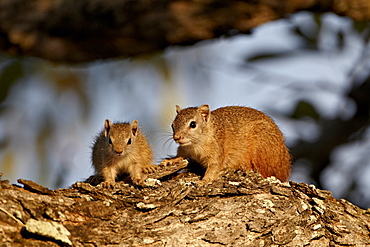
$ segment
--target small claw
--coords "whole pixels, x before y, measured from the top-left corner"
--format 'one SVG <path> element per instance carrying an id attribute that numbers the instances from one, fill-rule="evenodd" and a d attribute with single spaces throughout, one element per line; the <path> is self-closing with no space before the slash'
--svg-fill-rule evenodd
<path id="1" fill-rule="evenodd" d="M 115 182 L 114 182 L 105 181 L 101 183 L 101 185 L 103 188 L 112 189 L 114 188 Z"/>
<path id="2" fill-rule="evenodd" d="M 201 180 L 196 182 L 196 187 L 199 187 L 197 188 L 202 187 L 208 184 L 206 181 Z"/>
<path id="3" fill-rule="evenodd" d="M 88 183 L 89 183 L 94 186 L 98 185 L 102 180 L 102 177 L 99 175 L 92 175 L 94 176 L 90 176 L 86 181 Z"/>
<path id="4" fill-rule="evenodd" d="M 168 166 L 169 164 L 169 160 L 167 159 L 163 159 L 165 160 L 161 160 L 163 161 L 158 165 L 163 166 Z"/>
<path id="5" fill-rule="evenodd" d="M 201 180 L 196 182 L 196 186 L 198 187 L 202 187 L 210 184 L 215 180 L 205 179 L 204 178 Z"/>
<path id="6" fill-rule="evenodd" d="M 146 186 L 144 181 L 141 179 L 132 179 L 133 183 L 139 186 L 144 187 Z"/>
<path id="7" fill-rule="evenodd" d="M 152 173 L 156 171 L 158 167 L 157 165 L 149 165 L 145 167 L 144 166 L 143 171 L 145 173 Z"/>
<path id="8" fill-rule="evenodd" d="M 185 160 L 187 163 L 187 160 L 181 157 L 177 157 L 177 158 L 168 159 L 164 159 L 160 164 L 160 165 L 165 166 L 169 166 L 179 163 L 183 162 Z"/>

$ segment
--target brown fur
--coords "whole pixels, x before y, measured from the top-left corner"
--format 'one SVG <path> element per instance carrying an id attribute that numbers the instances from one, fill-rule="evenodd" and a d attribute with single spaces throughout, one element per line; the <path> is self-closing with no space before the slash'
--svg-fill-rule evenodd
<path id="1" fill-rule="evenodd" d="M 291 158 L 288 150 L 285 144 L 283 135 L 272 119 L 265 114 L 257 110 L 248 107 L 232 106 L 220 108 L 210 112 L 208 105 L 203 105 L 198 108 L 194 107 L 183 109 L 176 105 L 177 115 L 172 125 L 173 131 L 173 138 L 179 145 L 177 155 L 174 159 L 166 159 L 162 163 L 172 163 L 177 162 L 185 158 L 191 158 L 207 169 L 203 179 L 204 182 L 211 182 L 218 178 L 222 170 L 228 168 L 259 172 L 264 177 L 274 176 L 282 181 L 286 181 L 289 177 L 291 166 Z M 190 127 L 192 122 L 196 124 L 195 128 Z"/>
<path id="2" fill-rule="evenodd" d="M 105 187 L 111 187 L 115 184 L 115 180 L 118 175 L 125 173 L 129 174 L 132 180 L 135 184 L 143 186 L 144 184 L 142 172 L 151 172 L 155 170 L 156 166 L 152 164 L 152 152 L 148 143 L 144 135 L 138 127 L 138 121 L 134 120 L 131 124 L 125 123 L 113 123 L 107 119 L 104 124 L 104 130 L 100 132 L 95 141 L 92 151 L 92 163 L 98 176 L 102 176 L 104 180 L 103 185 Z"/>

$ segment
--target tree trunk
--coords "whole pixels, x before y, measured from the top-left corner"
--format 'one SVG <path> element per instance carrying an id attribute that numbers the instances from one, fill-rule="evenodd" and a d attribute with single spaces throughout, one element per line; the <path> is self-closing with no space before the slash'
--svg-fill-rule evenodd
<path id="1" fill-rule="evenodd" d="M 19 180 L 23 188 L 10 184 L 6 181 L 0 181 L 0 240 L 3 246 L 117 246 L 295 246 L 370 246 L 370 211 L 361 209 L 344 200 L 336 200 L 330 192 L 317 189 L 312 185 L 290 182 L 282 183 L 273 178 L 264 179 L 259 174 L 228 171 L 216 182 L 202 187 L 194 186 L 199 176 L 189 172 L 176 173 L 181 167 L 161 167 L 160 171 L 150 176 L 152 184 L 148 187 L 138 188 L 119 181 L 114 189 L 105 189 L 82 182 L 77 182 L 69 189 L 50 190 L 31 181 Z"/>
<path id="2" fill-rule="evenodd" d="M 359 21 L 370 21 L 370 1 L 366 0 L 267 0 L 245 1 L 237 0 L 229 1 L 217 0 L 189 1 L 169 0 L 165 1 L 141 0 L 80 0 L 76 1 L 70 0 L 10 0 L 0 0 L 0 49 L 10 54 L 17 55 L 38 57 L 52 61 L 73 63 L 88 62 L 98 59 L 133 56 L 160 51 L 171 45 L 190 45 L 203 40 L 213 39 L 222 36 L 234 35 L 238 33 L 248 33 L 254 28 L 263 23 L 286 17 L 290 14 L 303 10 L 315 12 L 333 12 L 339 15 L 347 16 Z"/>

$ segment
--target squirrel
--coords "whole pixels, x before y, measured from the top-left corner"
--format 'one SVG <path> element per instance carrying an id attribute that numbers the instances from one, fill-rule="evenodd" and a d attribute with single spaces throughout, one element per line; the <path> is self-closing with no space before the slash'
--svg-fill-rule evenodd
<path id="1" fill-rule="evenodd" d="M 210 111 L 209 105 L 205 104 L 198 107 L 191 107 L 182 109 L 176 104 L 176 109 L 177 115 L 172 123 L 173 137 L 174 141 L 179 144 L 176 157 L 169 159 L 164 159 L 160 165 L 169 165 L 180 162 L 186 158 L 190 158 L 202 166 L 206 169 L 203 179 L 199 183 L 200 185 L 212 182 L 218 178 L 223 170 L 229 168 L 237 170 L 252 171 L 259 172 L 264 178 L 274 176 L 283 182 L 288 180 L 291 168 L 291 157 L 284 141 L 283 134 L 271 118 L 262 112 L 252 108 L 239 106 L 229 106 Z"/>
<path id="2" fill-rule="evenodd" d="M 124 173 L 128 173 L 134 184 L 144 186 L 143 173 L 147 173 L 155 171 L 157 166 L 152 163 L 153 159 L 152 151 L 144 135 L 139 129 L 137 120 L 132 121 L 131 124 L 119 122 L 114 124 L 107 118 L 104 123 L 104 130 L 99 133 L 96 137 L 92 149 L 92 164 L 98 176 L 94 176 L 98 181 L 100 176 L 103 178 L 102 187 L 113 187 L 117 176 Z"/>

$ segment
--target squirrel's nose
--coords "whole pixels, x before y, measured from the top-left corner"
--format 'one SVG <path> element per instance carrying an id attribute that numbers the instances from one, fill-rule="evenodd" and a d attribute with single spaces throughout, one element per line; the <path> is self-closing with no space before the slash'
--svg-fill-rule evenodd
<path id="1" fill-rule="evenodd" d="M 175 141 L 175 142 L 179 141 L 181 137 L 178 135 L 174 134 L 173 137 L 173 138 Z"/>
<path id="2" fill-rule="evenodd" d="M 117 155 L 121 155 L 123 152 L 124 151 L 119 151 L 115 150 L 115 151 Z"/>

